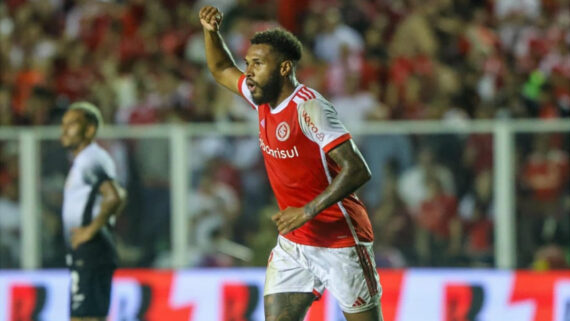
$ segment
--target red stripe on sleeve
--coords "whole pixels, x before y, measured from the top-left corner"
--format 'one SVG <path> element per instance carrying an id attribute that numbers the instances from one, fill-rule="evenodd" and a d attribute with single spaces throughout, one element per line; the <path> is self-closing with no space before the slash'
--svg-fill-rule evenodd
<path id="1" fill-rule="evenodd" d="M 297 96 L 304 100 L 305 101 L 309 100 L 308 99 L 307 95 L 303 92 L 301 91 L 303 90 L 299 90 L 297 94 Z"/>
<path id="2" fill-rule="evenodd" d="M 329 153 L 328 152 L 342 143 L 350 139 L 351 139 L 351 137 L 350 133 L 346 133 L 337 138 L 328 144 L 324 147 L 323 146 L 323 150 L 325 153 Z"/>
<path id="3" fill-rule="evenodd" d="M 302 92 L 309 96 L 309 98 L 315 99 L 316 97 L 316 95 L 306 87 L 304 87 L 300 90 L 304 91 Z"/>

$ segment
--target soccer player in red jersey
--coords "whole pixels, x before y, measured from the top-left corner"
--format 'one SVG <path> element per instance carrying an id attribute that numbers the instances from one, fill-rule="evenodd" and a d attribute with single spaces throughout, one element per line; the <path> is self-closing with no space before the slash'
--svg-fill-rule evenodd
<path id="1" fill-rule="evenodd" d="M 295 74 L 296 65 L 301 57 L 302 45 L 292 34 L 282 29 L 273 29 L 255 34 L 245 57 L 246 67 L 245 73 L 238 69 L 219 32 L 222 14 L 216 7 L 206 6 L 200 10 L 199 16 L 204 33 L 207 64 L 216 81 L 247 100 L 259 117 L 259 141 L 270 183 L 281 211 L 272 217 L 280 234 L 275 247 L 270 254 L 267 268 L 264 293 L 265 320 L 302 320 L 312 302 L 320 296 L 325 288 L 336 298 L 348 321 L 377 321 L 383 319 L 380 304 L 381 288 L 375 266 L 372 249 L 373 233 L 366 209 L 353 192 L 370 179 L 370 171 L 348 132 L 338 118 L 334 107 L 316 91 L 297 82 Z"/>

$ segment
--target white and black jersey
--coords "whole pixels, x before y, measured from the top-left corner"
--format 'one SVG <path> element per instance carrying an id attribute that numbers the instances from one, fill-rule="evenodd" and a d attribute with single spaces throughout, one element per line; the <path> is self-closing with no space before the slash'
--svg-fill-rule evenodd
<path id="1" fill-rule="evenodd" d="M 91 143 L 77 155 L 73 162 L 65 183 L 63 206 L 63 220 L 65 240 L 70 250 L 71 230 L 75 228 L 89 225 L 99 212 L 102 198 L 99 192 L 100 185 L 107 180 L 114 180 L 116 176 L 116 169 L 114 163 L 109 154 L 96 143 Z M 111 223 L 107 223 L 94 238 L 78 247 L 74 252 L 73 250 L 67 264 L 79 267 L 90 267 L 104 265 L 116 265 L 117 259 L 113 236 Z"/>

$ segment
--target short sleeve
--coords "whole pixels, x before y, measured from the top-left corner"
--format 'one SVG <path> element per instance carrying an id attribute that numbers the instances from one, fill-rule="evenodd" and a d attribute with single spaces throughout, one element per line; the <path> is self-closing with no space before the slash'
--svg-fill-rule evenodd
<path id="1" fill-rule="evenodd" d="M 87 185 L 94 185 L 102 181 L 115 179 L 116 175 L 116 170 L 113 162 L 109 155 L 100 153 L 93 153 L 91 158 L 87 161 L 83 163 L 82 174 L 83 172 L 83 179 Z"/>
<path id="2" fill-rule="evenodd" d="M 257 110 L 258 106 L 253 102 L 253 98 L 251 93 L 245 81 L 246 77 L 244 73 L 239 79 L 238 82 L 238 88 L 241 95 L 249 104 L 253 109 Z"/>
<path id="3" fill-rule="evenodd" d="M 350 134 L 339 119 L 336 111 L 330 102 L 323 99 L 313 99 L 304 102 L 298 105 L 299 123 L 304 134 L 312 141 L 318 144 L 323 151 L 327 152 L 351 138 Z"/>
<path id="4" fill-rule="evenodd" d="M 110 175 L 107 174 L 107 173 L 101 164 L 95 163 L 93 163 L 88 165 L 83 173 L 83 175 L 84 181 L 89 185 L 94 185 L 98 183 L 99 182 L 111 179 Z"/>

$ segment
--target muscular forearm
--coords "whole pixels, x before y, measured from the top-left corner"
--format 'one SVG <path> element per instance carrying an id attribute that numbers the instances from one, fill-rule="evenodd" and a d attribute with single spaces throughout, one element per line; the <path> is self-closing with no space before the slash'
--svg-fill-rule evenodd
<path id="1" fill-rule="evenodd" d="M 311 217 L 315 217 L 319 213 L 341 200 L 356 190 L 366 182 L 367 182 L 371 175 L 365 170 L 342 170 L 338 176 L 334 178 L 330 185 L 319 195 L 304 207 L 305 214 Z"/>
<path id="2" fill-rule="evenodd" d="M 229 50 L 225 44 L 219 32 L 220 31 L 211 31 L 204 29 L 205 50 L 206 54 L 208 68 L 216 79 L 216 81 L 221 72 L 228 68 L 234 67 L 235 63 Z"/>
<path id="3" fill-rule="evenodd" d="M 272 216 L 272 220 L 275 222 L 280 233 L 284 235 L 298 228 L 313 218 L 325 209 L 346 197 L 371 178 L 370 171 L 362 156 L 352 141 L 352 139 L 342 143 L 327 154 L 340 168 L 340 172 L 332 181 L 330 185 L 326 188 L 316 197 L 302 208 L 298 207 L 288 207 Z"/>
<path id="4" fill-rule="evenodd" d="M 109 220 L 110 217 L 117 212 L 120 208 L 122 203 L 121 198 L 117 197 L 107 198 L 106 200 L 104 197 L 102 203 L 101 201 L 100 209 L 99 213 L 91 223 L 90 226 L 93 230 L 95 232 L 99 231 Z"/>
<path id="5" fill-rule="evenodd" d="M 371 174 L 366 164 L 357 150 L 353 143 L 350 141 L 343 144 L 329 154 L 333 159 L 341 168 L 340 173 L 334 178 L 329 186 L 319 195 L 304 207 L 304 211 L 306 215 L 313 217 L 327 208 L 341 200 L 356 190 L 370 179 Z"/>

